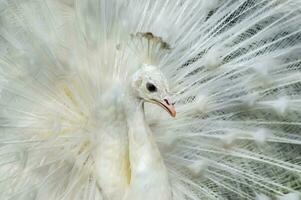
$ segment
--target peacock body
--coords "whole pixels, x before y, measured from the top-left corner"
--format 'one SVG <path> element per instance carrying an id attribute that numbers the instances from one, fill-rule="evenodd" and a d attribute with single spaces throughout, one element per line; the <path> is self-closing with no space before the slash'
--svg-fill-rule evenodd
<path id="1" fill-rule="evenodd" d="M 0 0 L 0 200 L 182 200 L 213 199 L 300 200 L 301 186 L 301 2 L 290 0 L 185 0 L 84 0 Z"/>

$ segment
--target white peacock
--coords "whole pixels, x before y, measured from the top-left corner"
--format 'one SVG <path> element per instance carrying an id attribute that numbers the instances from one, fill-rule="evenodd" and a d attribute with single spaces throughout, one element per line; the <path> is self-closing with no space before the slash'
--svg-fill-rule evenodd
<path id="1" fill-rule="evenodd" d="M 219 199 L 240 200 L 299 200 L 301 187 L 301 83 L 301 3 L 294 0 L 93 0 L 0 0 L 0 200 L 215 200 Z"/>

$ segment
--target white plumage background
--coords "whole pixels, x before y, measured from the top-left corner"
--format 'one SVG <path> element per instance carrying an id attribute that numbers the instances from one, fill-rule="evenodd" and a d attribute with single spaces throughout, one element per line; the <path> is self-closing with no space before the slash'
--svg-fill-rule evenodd
<path id="1" fill-rule="evenodd" d="M 95 159 L 98 153 L 99 137 L 102 133 L 123 129 L 123 116 L 113 114 L 121 112 L 119 91 L 139 65 L 150 62 L 158 67 L 167 78 L 178 115 L 173 119 L 160 109 L 152 105 L 146 104 L 146 119 L 152 131 L 166 166 L 174 200 L 220 199 L 299 200 L 301 188 L 301 1 L 295 0 L 104 0 L 0 0 L 0 200 L 98 200 L 103 198 L 95 168 Z M 151 33 L 168 44 L 169 50 L 163 51 L 154 44 L 140 37 L 139 33 Z"/>

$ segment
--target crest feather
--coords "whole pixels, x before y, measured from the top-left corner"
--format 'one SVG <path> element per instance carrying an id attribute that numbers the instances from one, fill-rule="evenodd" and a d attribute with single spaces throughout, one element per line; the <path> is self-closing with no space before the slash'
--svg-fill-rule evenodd
<path id="1" fill-rule="evenodd" d="M 134 34 L 131 34 L 130 47 L 134 52 L 137 56 L 140 62 L 144 64 L 155 65 L 157 65 L 164 56 L 168 53 L 169 53 L 171 48 L 169 44 L 162 39 L 161 37 L 157 36 L 150 32 L 138 32 Z"/>

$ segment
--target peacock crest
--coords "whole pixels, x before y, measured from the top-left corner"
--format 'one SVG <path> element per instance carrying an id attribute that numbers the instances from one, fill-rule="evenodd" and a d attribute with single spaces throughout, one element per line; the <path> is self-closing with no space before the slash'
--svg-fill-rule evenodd
<path id="1" fill-rule="evenodd" d="M 130 35 L 131 39 L 129 43 L 130 48 L 139 59 L 141 63 L 152 65 L 158 65 L 160 61 L 165 55 L 169 53 L 171 48 L 169 44 L 162 39 L 161 37 L 157 36 L 150 32 L 138 32 Z"/>

